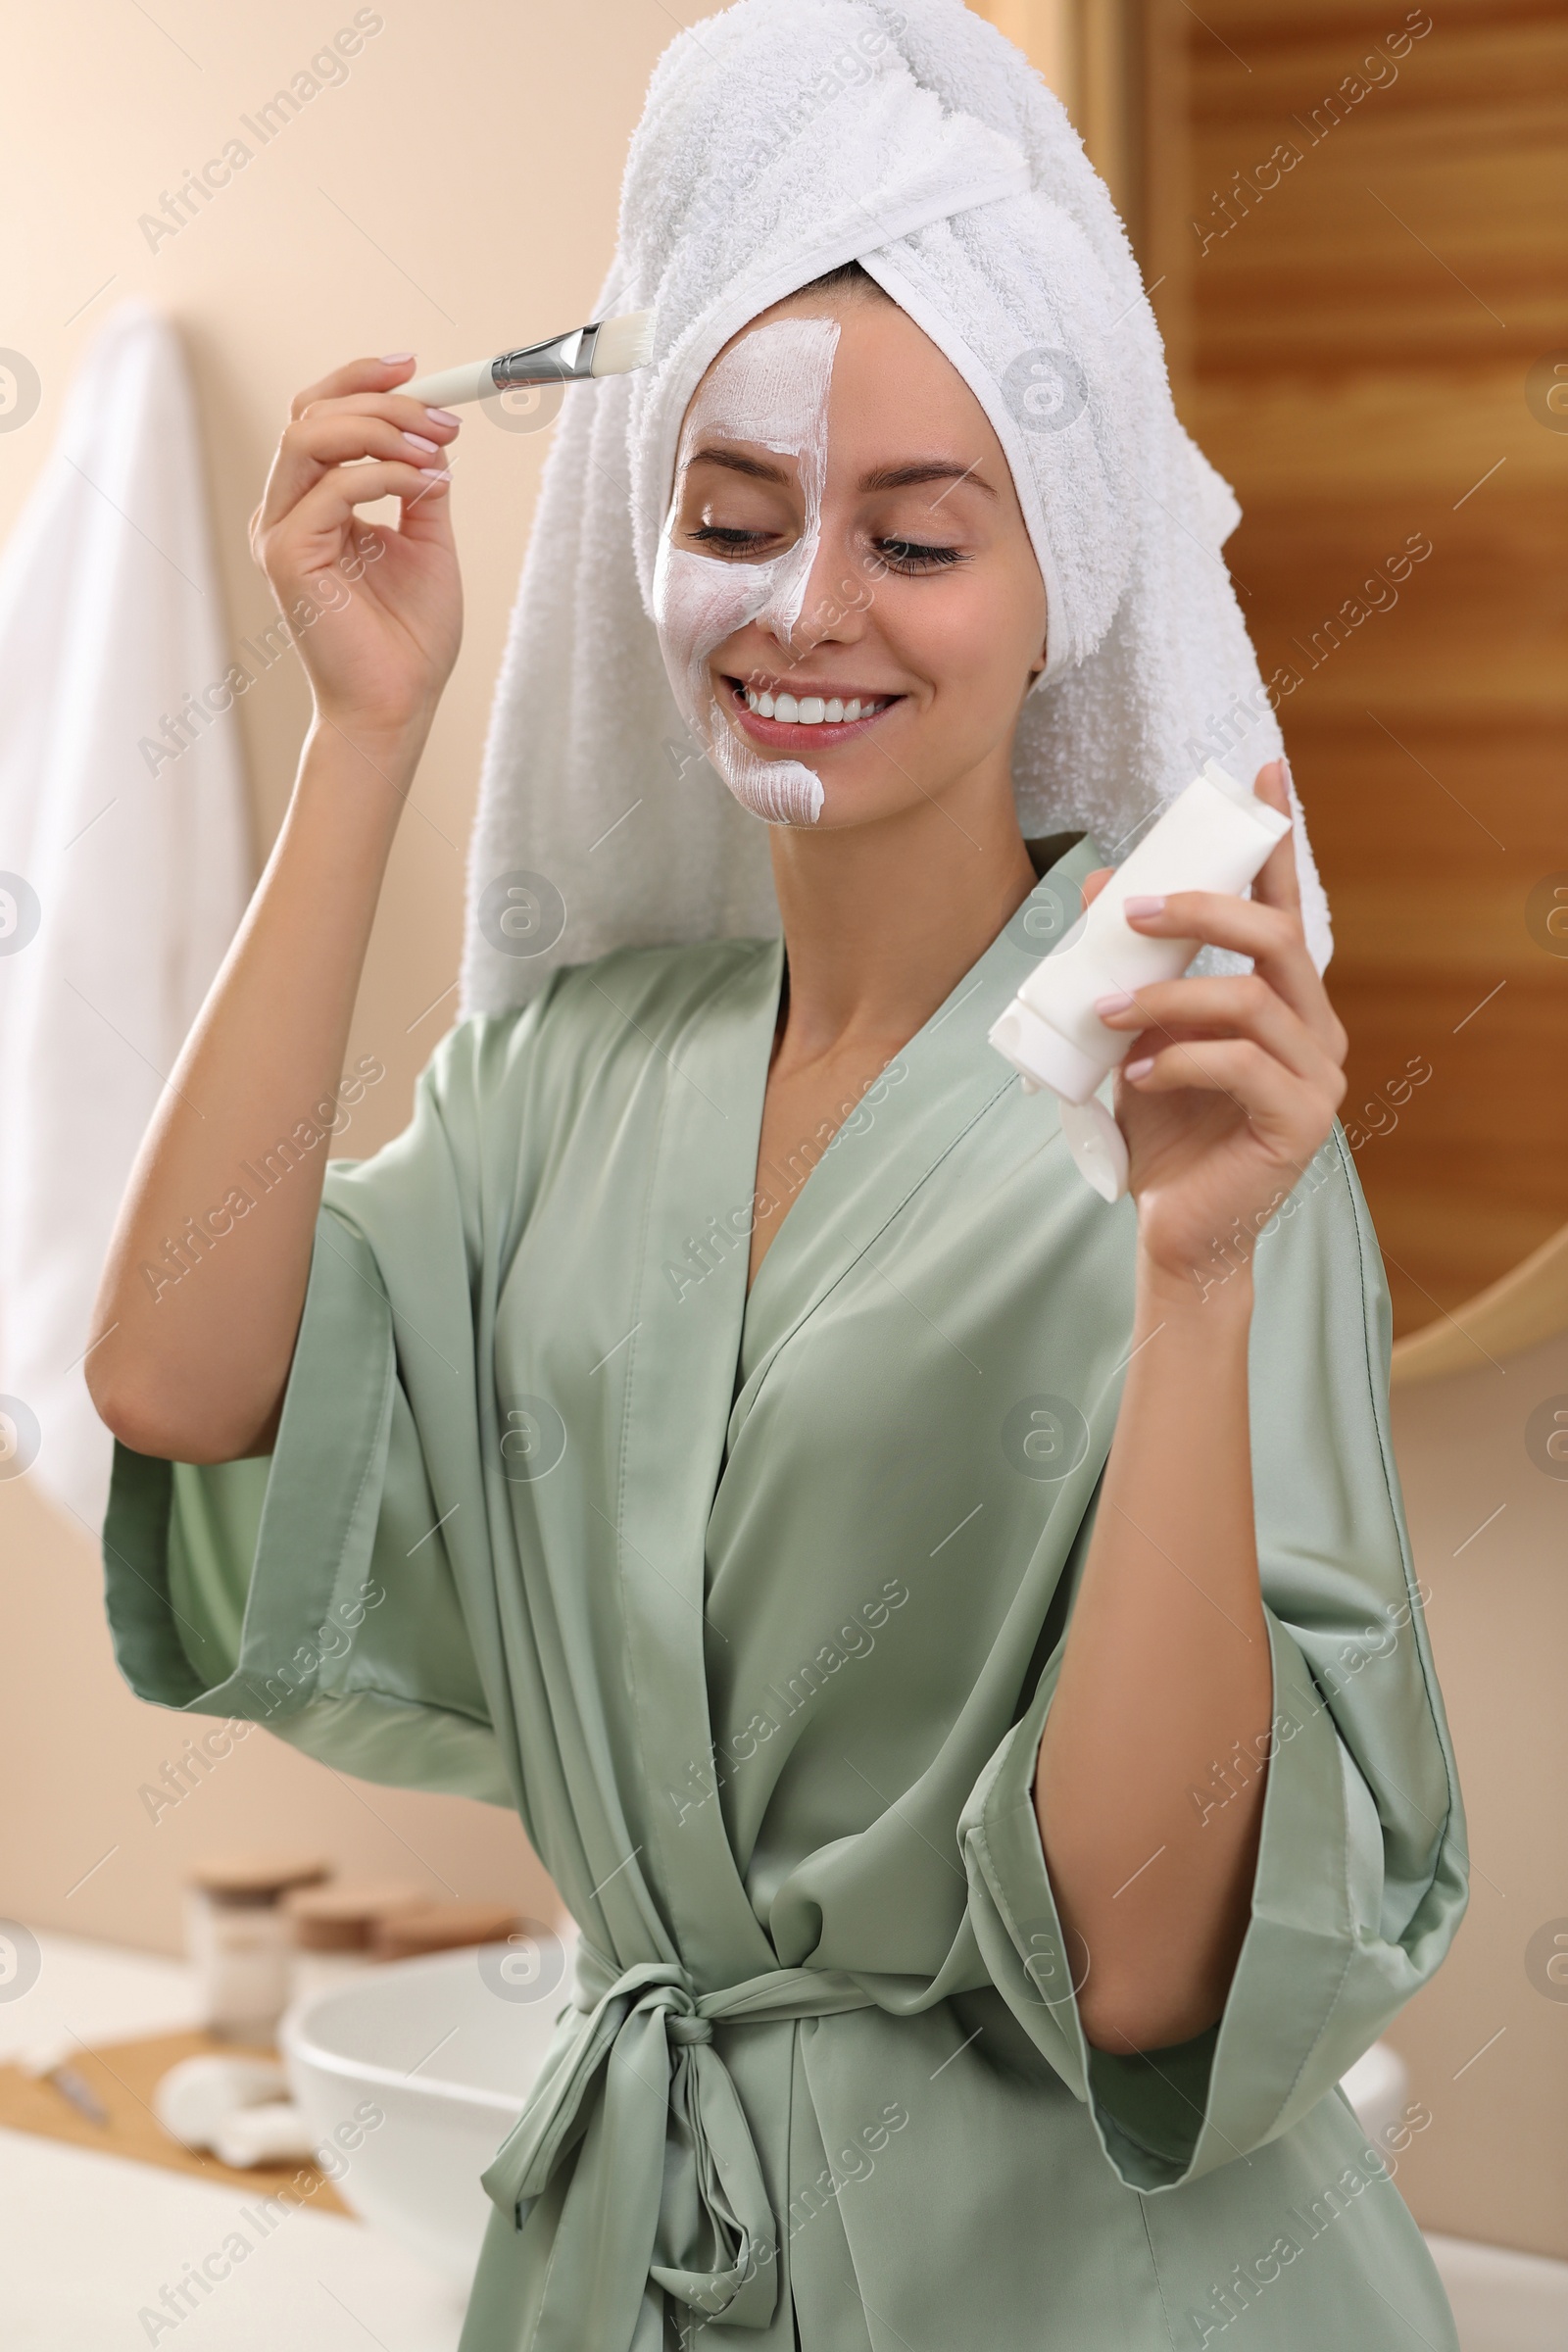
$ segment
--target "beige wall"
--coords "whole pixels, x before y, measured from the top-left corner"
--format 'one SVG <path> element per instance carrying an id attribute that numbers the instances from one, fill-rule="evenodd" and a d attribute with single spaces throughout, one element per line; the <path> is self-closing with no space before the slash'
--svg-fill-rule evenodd
<path id="1" fill-rule="evenodd" d="M 162 305 L 180 326 L 194 372 L 231 643 L 271 618 L 270 595 L 249 559 L 245 529 L 292 393 L 350 355 L 415 347 L 426 367 L 446 366 L 586 319 L 612 247 L 619 170 L 651 68 L 678 24 L 704 12 L 679 0 L 596 0 L 576 11 L 464 0 L 461 11 L 390 1 L 340 86 L 323 88 L 265 148 L 240 126 L 355 18 L 353 0 L 289 0 L 220 12 L 171 0 L 149 13 L 68 0 L 47 15 L 16 19 L 8 34 L 10 185 L 25 192 L 26 246 L 3 336 L 39 369 L 44 400 L 28 424 L 0 438 L 0 533 L 8 532 L 49 448 L 70 378 L 114 303 L 136 292 Z M 258 1732 L 176 1809 L 153 1821 L 138 1791 L 180 1752 L 189 1724 L 130 1697 L 110 1656 L 93 1544 L 23 1480 L 0 1485 L 0 1750 L 8 1798 L 0 1817 L 0 1913 L 159 1949 L 176 1948 L 180 1872 L 195 1853 L 286 1837 L 326 1848 L 344 1869 L 408 1875 L 435 1895 L 510 1895 L 536 1912 L 555 1901 L 513 1818 L 493 1807 L 351 1783 Z M 502 431 L 471 411 L 455 467 L 454 508 L 468 599 L 466 641 L 399 841 L 368 961 L 349 1056 L 373 1050 L 390 1072 L 357 1115 L 355 1151 L 369 1152 L 405 1123 L 413 1080 L 449 1019 L 460 934 L 465 849 L 489 701 L 543 457 L 543 440 Z M 261 852 L 281 815 L 309 705 L 293 657 L 269 671 L 239 706 Z M 137 220 L 237 133 L 254 157 L 192 221 L 151 250 Z"/>
<path id="2" fill-rule="evenodd" d="M 0 532 L 8 529 L 46 451 L 70 374 L 114 300 L 139 290 L 179 320 L 195 369 L 232 638 L 267 621 L 270 602 L 246 554 L 245 529 L 289 395 L 344 355 L 413 346 L 434 367 L 585 318 L 612 243 L 619 161 L 650 69 L 690 0 L 597 0 L 575 12 L 466 2 L 460 11 L 388 6 L 343 87 L 325 90 L 180 234 L 149 252 L 136 218 L 209 156 L 354 13 L 290 1 L 233 16 L 166 0 L 156 17 L 65 0 L 11 26 L 11 184 L 28 192 L 28 268 L 5 333 L 41 371 L 44 405 L 28 427 L 0 439 Z M 1561 2058 L 1568 2009 L 1531 1988 L 1522 1955 L 1536 1927 L 1568 1911 L 1563 1542 L 1568 1487 L 1540 1476 L 1519 1443 L 1527 1405 L 1568 1384 L 1568 1347 L 1398 1398 L 1398 1448 L 1471 1808 L 1478 1896 L 1453 1959 L 1395 2030 L 1434 2118 L 1400 2174 L 1422 2219 L 1459 2232 L 1568 2255 L 1568 2110 Z M 180 1870 L 197 1851 L 286 1836 L 325 1846 L 344 1868 L 407 1872 L 435 1893 L 512 1893 L 536 1910 L 550 1900 L 514 1821 L 492 1808 L 352 1784 L 259 1733 L 155 1826 L 138 1793 L 179 1750 L 187 1726 L 129 1697 L 110 1658 L 93 1547 L 21 1481 L 0 1487 L 0 1750 L 8 1798 L 0 1818 L 0 1912 L 163 1949 L 175 1947 Z M 463 856 L 488 702 L 543 449 L 473 416 L 462 437 L 454 498 L 468 599 L 468 635 L 398 845 L 350 1049 L 379 1053 L 391 1076 L 361 1112 L 357 1148 L 367 1152 L 402 1125 L 413 1079 L 447 1021 L 461 922 Z M 307 706 L 298 670 L 282 663 L 240 705 L 262 846 L 271 837 L 286 793 Z M 1067 54 L 1050 0 L 995 0 L 1030 36 L 1043 67 Z M 1508 1506 L 1483 1537 L 1458 1548 L 1500 1500 Z"/>
<path id="3" fill-rule="evenodd" d="M 1429 1621 L 1460 1768 L 1473 1870 L 1471 1907 L 1447 1962 L 1390 2031 L 1433 2118 L 1404 2157 L 1399 2182 L 1427 2226 L 1568 2259 L 1568 1984 L 1551 1998 L 1539 1962 L 1526 1968 L 1532 1937 L 1554 1920 L 1568 1933 L 1568 1478 L 1546 1475 L 1525 1446 L 1526 1423 L 1544 1399 L 1568 1396 L 1568 1336 L 1460 1377 L 1395 1391 L 1394 1428 L 1418 1575 L 1431 1593 Z"/>

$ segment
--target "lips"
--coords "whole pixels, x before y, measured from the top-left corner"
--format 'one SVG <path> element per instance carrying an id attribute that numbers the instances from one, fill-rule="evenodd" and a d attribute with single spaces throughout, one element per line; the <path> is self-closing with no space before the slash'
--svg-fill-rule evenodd
<path id="1" fill-rule="evenodd" d="M 738 731 L 760 747 L 819 751 L 859 736 L 881 719 L 905 697 L 834 693 L 825 685 L 813 693 L 808 684 L 799 683 L 776 692 L 748 687 L 740 678 L 727 677 L 731 718 Z M 777 715 L 781 704 L 786 715 Z"/>

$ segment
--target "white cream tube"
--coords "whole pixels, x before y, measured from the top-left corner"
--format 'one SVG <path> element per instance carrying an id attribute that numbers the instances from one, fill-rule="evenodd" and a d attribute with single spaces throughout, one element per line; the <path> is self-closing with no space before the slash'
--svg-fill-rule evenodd
<path id="1" fill-rule="evenodd" d="M 1290 831 L 1290 820 L 1209 760 L 1120 866 L 1061 944 L 1033 970 L 989 1033 L 992 1045 L 1020 1072 L 1028 1092 L 1050 1087 L 1063 1102 L 1062 1128 L 1083 1174 L 1110 1200 L 1126 1191 L 1126 1146 L 1107 1109 L 1090 1099 L 1129 1053 L 1134 1033 L 1108 1029 L 1093 1010 L 1099 997 L 1179 977 L 1201 945 L 1195 939 L 1145 936 L 1129 928 L 1122 910 L 1128 897 L 1200 890 L 1240 895 L 1248 888 L 1278 842 Z"/>

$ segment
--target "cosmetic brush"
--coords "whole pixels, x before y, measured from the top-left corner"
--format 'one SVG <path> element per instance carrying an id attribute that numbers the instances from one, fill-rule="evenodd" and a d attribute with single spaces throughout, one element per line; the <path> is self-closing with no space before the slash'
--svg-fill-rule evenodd
<path id="1" fill-rule="evenodd" d="M 95 2092 L 77 2070 L 65 2064 L 53 2069 L 47 2078 L 58 2091 L 90 2122 L 99 2127 L 107 2126 L 110 2120 L 108 2112 Z"/>
<path id="2" fill-rule="evenodd" d="M 109 2125 L 109 2114 L 97 2094 L 72 2062 L 81 2046 L 78 2036 L 68 2033 L 25 2044 L 18 2054 L 18 2065 L 31 2079 L 46 2081 L 89 2121 L 100 2127 Z"/>
<path id="3" fill-rule="evenodd" d="M 472 402 L 514 387 L 589 379 L 627 372 L 647 365 L 652 356 L 653 313 L 642 311 L 588 324 L 535 344 L 442 372 L 423 375 L 393 389 L 434 406 L 450 406 Z"/>

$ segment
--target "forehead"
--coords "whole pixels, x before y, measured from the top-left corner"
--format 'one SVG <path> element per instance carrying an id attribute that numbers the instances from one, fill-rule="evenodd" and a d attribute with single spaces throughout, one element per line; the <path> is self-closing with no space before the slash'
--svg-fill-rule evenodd
<path id="1" fill-rule="evenodd" d="M 895 305 L 866 295 L 777 306 L 751 322 L 724 347 L 701 378 L 683 417 L 682 460 L 689 461 L 700 436 L 760 441 L 768 446 L 797 448 L 807 425 L 827 430 L 835 450 L 872 460 L 920 454 L 957 456 L 963 466 L 993 460 L 1006 472 L 1000 444 L 979 401 L 955 367 L 908 316 Z M 792 439 L 772 439 L 768 426 Z"/>
<path id="2" fill-rule="evenodd" d="M 828 314 L 765 315 L 732 339 L 704 373 L 688 407 L 682 434 L 688 456 L 694 436 L 760 443 L 773 449 L 797 453 L 820 439 L 825 427 L 832 369 L 841 335 L 839 320 Z"/>

